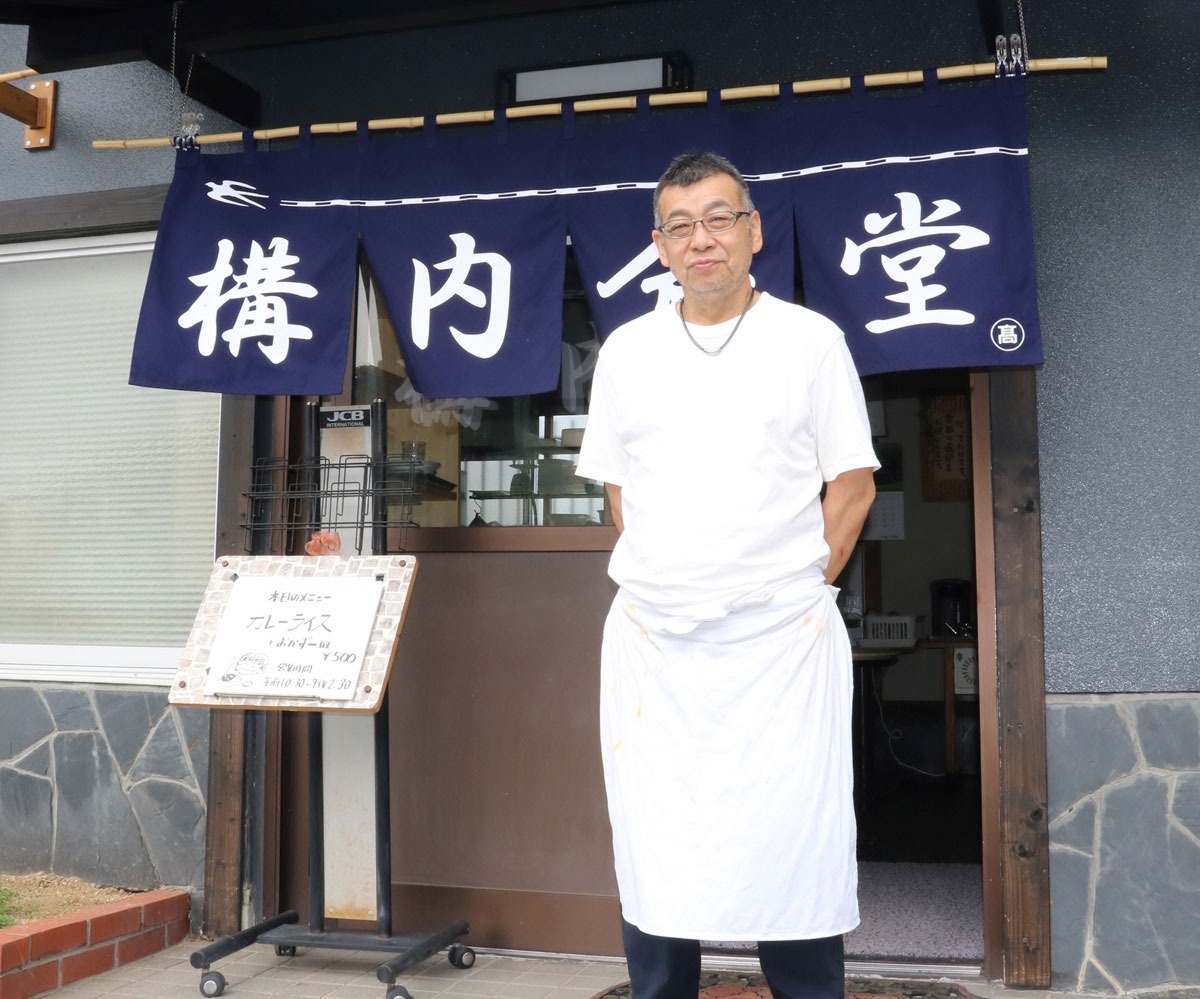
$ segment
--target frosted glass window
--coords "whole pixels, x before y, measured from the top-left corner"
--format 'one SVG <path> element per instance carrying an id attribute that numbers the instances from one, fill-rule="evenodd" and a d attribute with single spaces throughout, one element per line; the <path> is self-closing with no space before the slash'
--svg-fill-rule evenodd
<path id="1" fill-rule="evenodd" d="M 0 521 L 5 525 L 0 573 L 0 678 L 170 683 L 213 565 L 220 396 L 129 386 L 128 375 L 134 333 L 154 236 L 140 235 L 0 245 L 0 481 Z"/>

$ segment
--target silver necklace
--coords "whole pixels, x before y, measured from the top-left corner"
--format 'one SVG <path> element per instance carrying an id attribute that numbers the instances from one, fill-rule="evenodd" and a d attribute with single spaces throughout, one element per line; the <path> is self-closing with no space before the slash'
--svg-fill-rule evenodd
<path id="1" fill-rule="evenodd" d="M 745 306 L 742 311 L 728 337 L 715 349 L 706 348 L 693 336 L 683 315 L 683 303 L 681 299 L 679 306 L 679 315 L 686 335 L 695 347 L 708 356 L 717 356 L 727 347 L 737 332 L 754 299 L 755 291 L 752 287 Z"/>

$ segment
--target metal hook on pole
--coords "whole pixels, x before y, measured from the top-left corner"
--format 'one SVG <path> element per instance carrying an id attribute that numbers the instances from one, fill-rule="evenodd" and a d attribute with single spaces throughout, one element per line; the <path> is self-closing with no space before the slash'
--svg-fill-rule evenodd
<path id="1" fill-rule="evenodd" d="M 1027 60 L 1025 55 L 1022 37 L 1018 34 L 1013 33 L 1010 37 L 1009 42 L 1009 47 L 1011 52 L 1010 65 L 1010 75 L 1014 70 L 1022 75 L 1026 75 L 1027 71 Z"/>
<path id="2" fill-rule="evenodd" d="M 1029 55 L 1025 21 L 1024 0 L 1017 0 L 1017 10 L 1019 31 L 1010 34 L 1007 38 L 1002 34 L 997 35 L 995 41 L 996 76 L 1011 76 L 1018 73 L 1023 76 L 1027 74 L 1029 67 Z"/>
<path id="3" fill-rule="evenodd" d="M 195 61 L 195 53 L 190 53 L 186 77 L 180 82 L 176 70 L 176 63 L 178 51 L 179 19 L 183 0 L 174 0 L 171 13 L 170 75 L 178 86 L 178 94 L 176 103 L 179 126 L 178 132 L 171 140 L 176 149 L 195 149 L 199 145 L 196 141 L 204 115 L 200 112 L 184 110 L 192 73 Z"/>

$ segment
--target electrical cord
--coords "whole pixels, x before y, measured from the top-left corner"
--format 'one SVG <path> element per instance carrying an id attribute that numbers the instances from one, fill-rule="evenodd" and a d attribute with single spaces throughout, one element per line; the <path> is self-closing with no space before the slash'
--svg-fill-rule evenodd
<path id="1" fill-rule="evenodd" d="M 923 769 L 900 758 L 895 749 L 895 743 L 905 738 L 901 728 L 892 728 L 885 717 L 881 691 L 883 679 L 892 667 L 890 666 L 881 671 L 880 676 L 872 684 L 872 695 L 875 702 L 881 727 L 887 738 L 888 751 L 894 761 L 902 768 L 923 776 L 938 778 L 948 776 L 946 771 L 935 772 Z M 978 723 L 974 723 L 966 727 L 961 737 L 957 731 L 954 734 L 960 755 L 965 748 L 966 738 Z"/>

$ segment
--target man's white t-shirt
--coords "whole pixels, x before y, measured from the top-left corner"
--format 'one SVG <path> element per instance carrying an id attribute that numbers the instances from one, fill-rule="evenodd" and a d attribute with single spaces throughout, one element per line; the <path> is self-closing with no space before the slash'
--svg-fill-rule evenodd
<path id="1" fill-rule="evenodd" d="M 710 357 L 687 338 L 675 309 L 654 311 L 615 330 L 600 351 L 577 474 L 621 487 L 624 530 L 611 557 L 610 576 L 638 598 L 661 610 L 704 619 L 755 589 L 791 578 L 808 567 L 823 568 L 828 559 L 819 498 L 824 483 L 851 469 L 877 466 L 860 382 L 839 328 L 821 315 L 763 293 L 722 352 Z M 719 344 L 736 321 L 703 331 Z"/>

